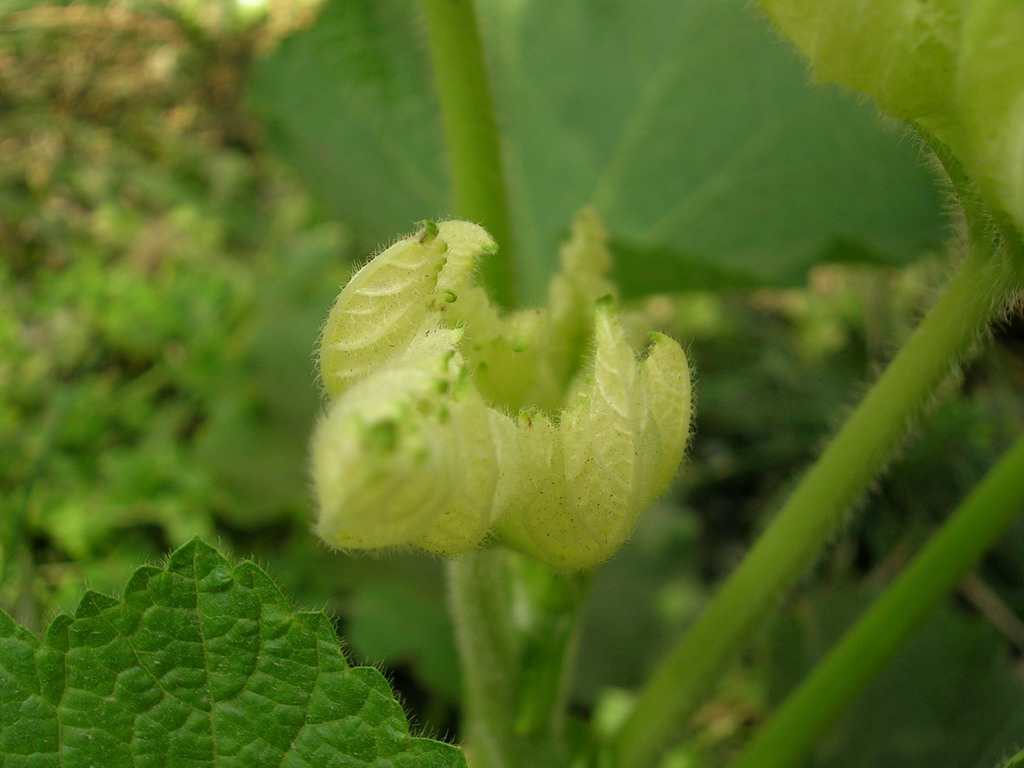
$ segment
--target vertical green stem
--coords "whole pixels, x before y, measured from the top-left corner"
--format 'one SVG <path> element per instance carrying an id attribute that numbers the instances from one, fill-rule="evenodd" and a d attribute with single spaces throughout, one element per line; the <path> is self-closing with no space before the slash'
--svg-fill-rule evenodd
<path id="1" fill-rule="evenodd" d="M 547 739 L 559 745 L 564 738 L 565 710 L 571 672 L 574 664 L 583 605 L 590 581 L 590 573 L 565 575 L 555 573 L 531 557 L 516 555 L 516 578 L 522 588 L 520 606 L 517 613 L 526 615 L 522 663 L 523 674 L 515 725 L 516 733 L 522 737 Z"/>
<path id="2" fill-rule="evenodd" d="M 514 305 L 517 290 L 514 263 L 514 245 L 496 116 L 474 8 L 472 0 L 421 0 L 427 24 L 429 48 L 441 111 L 441 118 L 454 194 L 457 215 L 483 225 L 496 240 L 501 250 L 482 264 L 484 279 L 496 301 L 507 308 Z"/>
<path id="3" fill-rule="evenodd" d="M 518 653 L 511 624 L 512 594 L 499 549 L 466 552 L 449 563 L 449 601 L 462 668 L 463 688 L 464 736 L 474 768 L 514 768 L 510 761 L 514 751 L 512 736 L 515 718 L 515 696 L 519 686 Z"/>
<path id="4" fill-rule="evenodd" d="M 449 597 L 463 673 L 464 737 L 472 768 L 564 768 L 569 764 L 564 735 L 565 682 L 574 656 L 576 632 L 585 583 L 579 578 L 562 576 L 525 557 L 499 546 L 465 553 L 449 563 Z"/>
<path id="5" fill-rule="evenodd" d="M 976 237 L 965 260 L 933 308 L 806 475 L 746 557 L 721 588 L 705 612 L 664 659 L 640 695 L 636 706 L 614 744 L 622 768 L 640 768 L 651 765 L 692 715 L 724 668 L 797 578 L 805 572 L 840 525 L 848 508 L 870 483 L 905 436 L 912 421 L 918 417 L 959 364 L 970 353 L 991 321 L 1021 284 L 1020 267 L 1001 250 L 993 254 L 991 241 L 974 232 Z"/>
<path id="6" fill-rule="evenodd" d="M 732 768 L 789 768 L 796 765 L 829 724 L 875 676 L 932 609 L 947 594 L 1024 509 L 1024 435 L 1011 448 L 886 591 L 792 695 L 736 761 Z"/>

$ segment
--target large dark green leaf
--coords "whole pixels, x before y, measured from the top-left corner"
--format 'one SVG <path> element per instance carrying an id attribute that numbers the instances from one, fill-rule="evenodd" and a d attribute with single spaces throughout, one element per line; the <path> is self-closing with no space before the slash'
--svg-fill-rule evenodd
<path id="1" fill-rule="evenodd" d="M 499 91 L 508 106 L 511 166 L 527 254 L 547 253 L 574 208 L 589 201 L 597 205 L 617 237 L 651 251 L 663 249 L 660 262 L 684 255 L 674 273 L 658 265 L 658 280 L 641 284 L 643 289 L 717 285 L 726 274 L 737 284 L 792 282 L 817 258 L 844 255 L 844 242 L 905 258 L 936 235 L 935 197 L 915 149 L 896 133 L 883 130 L 873 114 L 834 92 L 810 88 L 802 64 L 772 36 L 761 19 L 740 0 L 633 0 L 572 0 L 568 2 L 484 2 L 490 41 L 500 63 Z M 648 271 L 640 256 L 619 268 L 624 276 Z"/>
<path id="2" fill-rule="evenodd" d="M 60 616 L 52 623 L 43 643 L 0 611 L 0 764 L 6 768 L 271 768 L 464 768 L 465 762 L 457 747 L 409 735 L 405 715 L 377 669 L 348 667 L 330 622 L 323 613 L 294 613 L 266 574 L 252 562 L 232 566 L 210 547 L 196 540 L 173 553 L 165 568 L 141 567 L 130 580 L 122 601 L 89 591 L 73 616 Z"/>
<path id="3" fill-rule="evenodd" d="M 272 56 L 256 66 L 251 89 L 254 103 L 263 117 L 270 144 L 291 161 L 332 212 L 374 243 L 389 240 L 411 229 L 414 221 L 450 213 L 449 192 L 429 74 L 425 64 L 415 7 L 406 0 L 328 0 L 314 26 L 283 41 Z"/>
<path id="4" fill-rule="evenodd" d="M 619 274 L 627 294 L 706 287 L 716 288 L 799 282 L 810 265 L 822 260 L 867 258 L 903 261 L 936 241 L 939 223 L 934 187 L 916 146 L 848 96 L 808 85 L 804 67 L 742 0 L 568 0 L 554 4 L 532 0 L 480 0 L 479 5 L 501 116 L 525 286 L 536 299 L 572 213 L 586 203 L 596 204 L 620 242 Z M 315 26 L 288 39 L 258 67 L 252 85 L 253 101 L 268 124 L 274 146 L 292 159 L 337 214 L 374 242 L 407 230 L 412 220 L 451 212 L 426 59 L 417 29 L 417 6 L 409 0 L 328 0 Z"/>

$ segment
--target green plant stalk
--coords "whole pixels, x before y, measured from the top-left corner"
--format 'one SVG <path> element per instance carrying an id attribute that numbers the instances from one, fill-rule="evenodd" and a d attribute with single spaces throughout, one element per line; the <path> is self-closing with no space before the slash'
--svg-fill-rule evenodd
<path id="1" fill-rule="evenodd" d="M 1003 768 L 1024 768 L 1024 750 L 1009 759 L 1003 766 Z"/>
<path id="2" fill-rule="evenodd" d="M 943 597 L 953 590 L 964 574 L 974 566 L 1024 508 L 1024 436 L 1020 437 L 893 583 L 796 690 L 741 755 L 731 768 L 788 768 L 796 765 L 828 726 L 884 666 Z"/>
<path id="3" fill-rule="evenodd" d="M 518 584 L 525 588 L 523 594 L 531 618 L 523 633 L 522 678 L 514 728 L 519 736 L 530 738 L 542 737 L 560 745 L 564 739 L 565 711 L 571 672 L 575 659 L 584 600 L 590 583 L 591 572 L 564 575 L 556 573 L 531 557 L 516 555 Z"/>
<path id="4" fill-rule="evenodd" d="M 573 657 L 576 623 L 583 594 L 579 581 L 562 577 L 531 561 L 532 574 L 524 574 L 514 561 L 521 556 L 497 545 L 488 549 L 466 552 L 449 563 L 449 601 L 462 668 L 464 736 L 472 768 L 564 768 L 568 762 L 562 729 L 566 673 Z M 516 616 L 540 613 L 539 621 L 524 627 Z M 533 604 L 520 606 L 523 599 Z"/>
<path id="5" fill-rule="evenodd" d="M 514 247 L 498 127 L 474 7 L 472 0 L 421 0 L 427 24 L 428 44 L 440 107 L 441 120 L 453 189 L 456 214 L 461 218 L 481 224 L 496 240 L 500 251 L 483 262 L 482 269 L 484 280 L 496 302 L 507 308 L 514 306 L 517 293 Z"/>
<path id="6" fill-rule="evenodd" d="M 719 675 L 794 582 L 806 571 L 841 524 L 849 507 L 861 495 L 900 444 L 911 425 L 972 350 L 993 319 L 1022 284 L 1018 268 L 1002 249 L 996 249 L 978 226 L 973 232 L 967 255 L 941 297 L 802 480 L 742 562 L 722 586 L 704 613 L 667 655 L 640 694 L 636 705 L 613 744 L 621 768 L 645 768 L 668 746 L 712 688 Z"/>
<path id="7" fill-rule="evenodd" d="M 474 768 L 514 768 L 509 761 L 514 751 L 511 736 L 515 719 L 515 693 L 518 687 L 517 650 L 514 646 L 511 622 L 511 597 L 508 580 L 497 549 L 466 552 L 448 563 L 449 610 L 453 621 L 462 670 L 464 735 Z"/>

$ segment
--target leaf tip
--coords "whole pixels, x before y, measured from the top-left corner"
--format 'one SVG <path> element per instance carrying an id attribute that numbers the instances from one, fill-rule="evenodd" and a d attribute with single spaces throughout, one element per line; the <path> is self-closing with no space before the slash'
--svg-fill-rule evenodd
<path id="1" fill-rule="evenodd" d="M 79 619 L 88 618 L 96 616 L 120 604 L 120 601 L 112 597 L 93 590 L 88 590 L 82 597 L 75 611 L 74 618 Z"/>

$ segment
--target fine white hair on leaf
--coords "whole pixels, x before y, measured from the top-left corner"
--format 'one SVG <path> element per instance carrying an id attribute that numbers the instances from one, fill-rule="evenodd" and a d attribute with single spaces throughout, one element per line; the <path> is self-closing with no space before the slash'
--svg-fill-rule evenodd
<path id="1" fill-rule="evenodd" d="M 1019 230 L 1024 231 L 1024 4 L 1019 0 L 827 0 L 761 0 L 761 7 L 785 36 L 806 56 L 816 79 L 853 88 L 873 98 L 886 114 L 912 122 L 949 149 L 985 198 L 986 204 L 1009 215 Z"/>
<path id="2" fill-rule="evenodd" d="M 563 571 L 591 568 L 611 556 L 630 534 L 642 510 L 666 489 L 685 449 L 690 419 L 689 368 L 683 350 L 668 337 L 655 335 L 648 356 L 641 362 L 629 338 L 605 274 L 610 265 L 606 233 L 592 210 L 576 217 L 572 236 L 562 252 L 563 271 L 552 280 L 548 308 L 501 314 L 476 282 L 477 263 L 496 249 L 493 239 L 477 225 L 455 220 L 425 225 L 418 233 L 395 242 L 358 271 L 344 288 L 331 311 L 321 341 L 321 375 L 331 401 L 312 438 L 312 476 L 319 509 L 318 534 L 333 545 L 350 550 L 413 546 L 445 557 L 476 547 L 494 530 L 508 543 Z"/>

